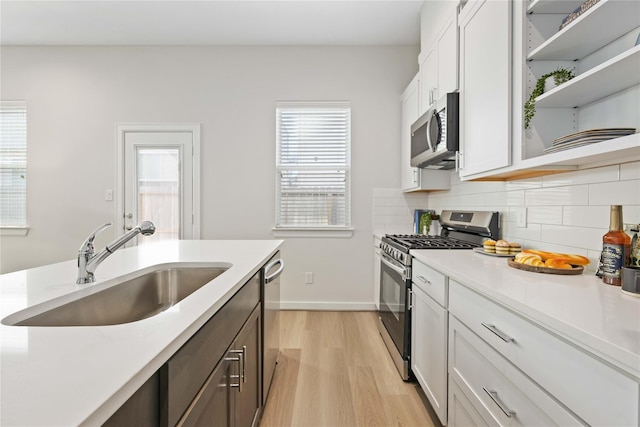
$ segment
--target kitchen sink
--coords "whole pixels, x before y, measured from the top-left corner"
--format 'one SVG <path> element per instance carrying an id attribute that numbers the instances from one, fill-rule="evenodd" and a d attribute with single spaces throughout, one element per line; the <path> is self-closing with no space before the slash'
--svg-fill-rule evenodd
<path id="1" fill-rule="evenodd" d="M 123 280 L 114 279 L 115 284 L 106 288 L 58 306 L 23 318 L 27 310 L 33 311 L 34 307 L 13 314 L 2 321 L 4 325 L 25 326 L 97 326 L 122 324 L 145 319 L 165 311 L 228 270 L 229 266 L 223 267 L 163 267 Z"/>

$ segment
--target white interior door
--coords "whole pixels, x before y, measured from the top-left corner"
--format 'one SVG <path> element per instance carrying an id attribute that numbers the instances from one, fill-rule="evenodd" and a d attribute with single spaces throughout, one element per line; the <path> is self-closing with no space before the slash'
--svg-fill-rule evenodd
<path id="1" fill-rule="evenodd" d="M 116 224 L 119 233 L 124 233 L 142 221 L 152 221 L 156 227 L 154 235 L 139 239 L 132 239 L 131 244 L 146 244 L 155 241 L 173 239 L 199 239 L 198 190 L 197 145 L 195 139 L 200 137 L 191 130 L 164 129 L 160 125 L 155 129 L 149 125 L 137 127 L 130 125 L 125 129 L 119 129 L 119 170 L 118 174 L 121 178 L 118 189 L 120 196 L 116 216 L 121 222 Z"/>

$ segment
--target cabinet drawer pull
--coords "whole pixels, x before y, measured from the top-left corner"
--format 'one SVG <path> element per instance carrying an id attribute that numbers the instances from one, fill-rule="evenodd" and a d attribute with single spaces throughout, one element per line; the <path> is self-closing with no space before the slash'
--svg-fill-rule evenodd
<path id="1" fill-rule="evenodd" d="M 231 383 L 230 386 L 234 388 L 237 388 L 240 393 L 243 391 L 243 384 L 245 381 L 244 376 L 245 378 L 245 355 L 244 350 L 231 350 L 230 352 L 238 357 L 229 357 L 225 358 L 226 361 L 237 362 L 238 375 L 231 375 L 231 379 L 237 379 L 239 383 Z"/>
<path id="2" fill-rule="evenodd" d="M 492 324 L 488 324 L 484 322 L 481 322 L 481 325 L 497 336 L 502 340 L 507 343 L 515 340 L 511 337 L 507 335 L 499 330 Z"/>
<path id="3" fill-rule="evenodd" d="M 487 388 L 483 387 L 483 389 L 504 414 L 509 418 L 516 415 L 516 412 L 508 408 L 502 403 L 498 397 L 498 395 L 497 391 L 489 390 Z"/>
<path id="4" fill-rule="evenodd" d="M 417 278 L 421 281 L 426 284 L 431 284 L 431 282 L 423 276 L 421 275 L 417 276 Z"/>

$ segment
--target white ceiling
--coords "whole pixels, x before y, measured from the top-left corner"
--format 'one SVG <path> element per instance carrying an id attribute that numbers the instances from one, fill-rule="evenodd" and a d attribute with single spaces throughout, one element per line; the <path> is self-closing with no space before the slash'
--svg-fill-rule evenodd
<path id="1" fill-rule="evenodd" d="M 96 1 L 86 0 L 54 1 L 1 0 L 0 5 L 0 44 L 5 45 L 316 45 L 420 45 L 420 9 L 423 1 L 383 0 L 325 0 L 321 1 L 301 0 L 276 1 L 268 0 L 254 1 L 242 0 L 228 1 L 216 0 L 182 1 L 131 0 L 127 1 L 106 0 Z"/>

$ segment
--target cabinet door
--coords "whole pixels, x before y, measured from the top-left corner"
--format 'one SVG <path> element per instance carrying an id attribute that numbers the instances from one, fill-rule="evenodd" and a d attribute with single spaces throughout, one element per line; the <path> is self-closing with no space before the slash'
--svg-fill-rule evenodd
<path id="1" fill-rule="evenodd" d="M 233 403 L 233 394 L 236 390 L 232 387 L 233 383 L 237 383 L 238 379 L 233 377 L 234 370 L 233 365 L 239 363 L 239 358 L 229 354 L 220 361 L 194 399 L 177 425 L 186 427 L 195 426 L 200 426 L 233 427 L 233 422 L 232 413 L 234 412 Z"/>
<path id="2" fill-rule="evenodd" d="M 453 92 L 458 90 L 458 35 L 457 14 L 455 11 L 447 20 L 443 28 L 436 38 L 437 62 L 437 76 L 438 82 L 435 96 L 437 100 L 448 93 Z"/>
<path id="3" fill-rule="evenodd" d="M 412 370 L 427 397 L 443 425 L 447 425 L 447 311 L 415 285 L 413 290 L 411 358 Z"/>
<path id="4" fill-rule="evenodd" d="M 419 67 L 420 85 L 419 115 L 424 114 L 437 99 L 437 55 L 435 47 L 434 47 L 425 53 L 422 61 Z"/>
<path id="5" fill-rule="evenodd" d="M 249 318 L 238 335 L 232 348 L 232 354 L 241 355 L 242 361 L 240 365 L 239 380 L 242 386 L 235 388 L 235 427 L 251 427 L 257 424 L 259 413 L 261 409 L 261 382 L 262 378 L 261 367 L 261 308 L 259 304 Z"/>
<path id="6" fill-rule="evenodd" d="M 448 417 L 449 427 L 472 427 L 488 426 L 488 424 L 477 411 L 453 379 L 449 379 L 449 395 Z"/>
<path id="7" fill-rule="evenodd" d="M 483 172 L 511 165 L 511 146 L 510 142 L 511 126 L 511 1 L 470 0 L 460 14 L 460 125 L 461 177 Z"/>
<path id="8" fill-rule="evenodd" d="M 405 91 L 402 97 L 401 136 L 401 148 L 400 152 L 401 158 L 401 171 L 402 187 L 404 191 L 409 191 L 417 188 L 419 184 L 419 179 L 420 169 L 411 167 L 410 163 L 411 157 L 411 126 L 419 116 L 419 75 L 416 75 Z"/>

